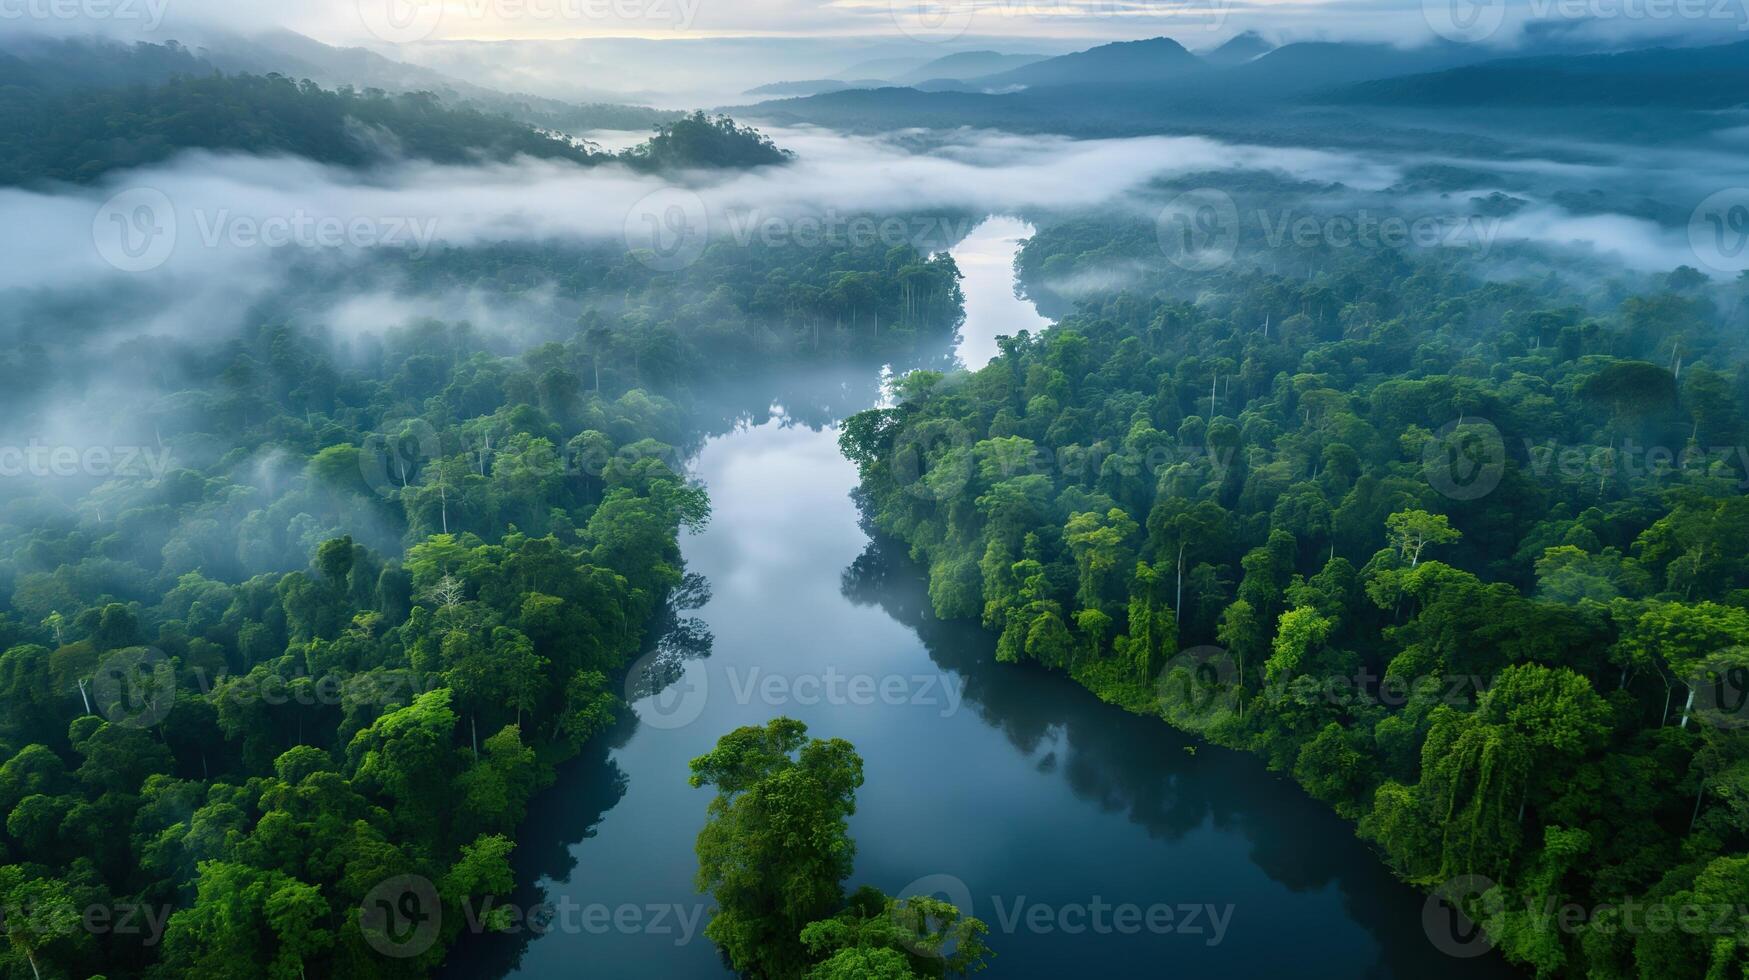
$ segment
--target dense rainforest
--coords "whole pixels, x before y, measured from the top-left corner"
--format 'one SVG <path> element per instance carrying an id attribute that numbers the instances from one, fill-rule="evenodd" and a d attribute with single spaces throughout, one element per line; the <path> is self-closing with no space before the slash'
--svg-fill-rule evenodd
<path id="1" fill-rule="evenodd" d="M 862 501 L 872 522 L 926 566 L 936 616 L 978 619 L 997 636 L 996 658 L 1063 670 L 1108 701 L 1262 756 L 1351 821 L 1400 875 L 1459 904 L 1508 958 L 1546 976 L 1726 978 L 1749 974 L 1749 527 L 1749 372 L 1743 365 L 1744 292 L 1684 267 L 1666 275 L 1556 275 L 1534 255 L 1435 249 L 1268 247 L 1243 236 L 1231 263 L 1164 262 L 1152 226 L 1127 215 L 1101 215 L 1053 222 L 1024 245 L 1016 267 L 1033 296 L 1075 310 L 1047 331 L 1004 338 L 994 361 L 973 373 L 915 372 L 896 381 L 897 404 L 851 418 L 840 441 L 862 472 Z M 1251 203 L 1280 191 L 1268 181 L 1232 191 Z"/>
<path id="2" fill-rule="evenodd" d="M 22 340 L 5 354 L 8 410 L 20 431 L 54 416 L 58 397 L 96 406 L 116 444 L 143 446 L 136 460 L 93 479 L 7 480 L 0 523 L 0 976 L 426 976 L 467 923 L 464 905 L 511 889 L 510 852 L 531 796 L 621 709 L 626 663 L 653 644 L 684 574 L 676 537 L 709 519 L 709 500 L 680 470 L 701 428 L 690 399 L 726 365 L 894 357 L 946 348 L 962 308 L 953 260 L 908 248 L 826 241 L 814 248 L 714 245 L 688 270 L 657 271 L 622 247 L 494 245 L 387 254 L 344 265 L 288 255 L 285 289 L 254 310 L 257 325 L 227 340 L 154 333 L 103 343 L 106 310 L 66 310 L 51 324 L 22 297 L 7 326 Z M 380 110 L 381 123 L 471 124 L 421 101 L 325 92 L 278 79 L 215 78 L 174 84 L 152 98 L 160 110 L 180 97 L 261 98 L 283 110 L 260 117 L 298 130 L 285 147 L 321 155 L 339 120 Z M 484 290 L 510 308 L 539 280 L 545 302 L 521 331 L 436 320 L 389 321 L 359 335 L 329 329 L 321 300 L 376 288 L 385 275 L 418 290 Z M 664 126 L 627 164 L 781 164 L 788 156 L 756 132 L 698 114 Z M 444 925 L 410 944 L 368 913 L 385 881 L 427 881 Z M 104 370 L 117 362 L 149 366 L 119 389 Z M 86 924 L 92 908 L 117 910 L 105 929 Z M 80 345 L 55 344 L 71 322 Z"/>

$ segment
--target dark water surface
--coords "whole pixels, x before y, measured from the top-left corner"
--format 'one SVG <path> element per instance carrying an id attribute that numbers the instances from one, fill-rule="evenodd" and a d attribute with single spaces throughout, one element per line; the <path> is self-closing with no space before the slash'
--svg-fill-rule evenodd
<path id="1" fill-rule="evenodd" d="M 931 891 L 970 901 L 997 955 L 983 977 L 1475 977 L 1508 975 L 1496 956 L 1460 960 L 1440 952 L 1423 931 L 1421 895 L 1395 881 L 1346 824 L 1256 758 L 1196 743 L 1166 726 L 1107 706 L 1059 674 L 993 662 L 993 641 L 974 625 L 932 618 L 917 568 L 862 531 L 852 499 L 856 471 L 838 452 L 831 404 L 872 405 L 877 378 L 859 379 L 780 407 L 705 443 L 693 463 L 714 504 L 710 528 L 683 541 L 688 572 L 702 575 L 710 589 L 680 647 L 663 654 L 683 674 L 562 771 L 558 785 L 536 799 L 518 851 L 519 904 L 549 903 L 554 920 L 547 934 L 464 939 L 450 959 L 452 977 L 730 977 L 702 930 L 707 902 L 693 890 L 694 842 L 711 792 L 687 786 L 688 763 L 732 728 L 787 715 L 805 720 L 814 736 L 849 738 L 864 758 L 866 779 L 851 826 L 859 850 L 852 885 Z M 1007 276 L 1018 223 L 992 221 L 955 250 L 969 279 L 965 359 L 981 363 L 995 334 L 1036 327 L 1037 313 L 1011 295 Z"/>

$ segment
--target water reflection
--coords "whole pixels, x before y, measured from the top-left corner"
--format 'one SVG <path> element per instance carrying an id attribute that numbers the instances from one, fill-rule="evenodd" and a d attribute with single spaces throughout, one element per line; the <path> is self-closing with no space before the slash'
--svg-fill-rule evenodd
<path id="1" fill-rule="evenodd" d="M 1204 744 L 1158 721 L 1135 716 L 1104 703 L 1066 677 L 1031 665 L 998 664 L 992 636 L 971 622 L 942 622 L 931 613 L 923 573 L 892 541 L 877 536 L 842 575 L 843 594 L 855 604 L 876 606 L 917 633 L 932 662 L 965 678 L 965 702 L 984 723 L 1003 733 L 1014 750 L 1035 760 L 1039 775 L 1061 781 L 1081 802 L 1123 817 L 1155 841 L 1208 843 L 1206 830 L 1245 841 L 1245 861 L 1294 894 L 1338 893 L 1346 921 L 1362 925 L 1377 947 L 1371 959 L 1357 955 L 1362 949 L 1324 934 L 1298 950 L 1282 945 L 1295 929 L 1271 915 L 1245 914 L 1279 904 L 1268 894 L 1250 894 L 1235 900 L 1234 933 L 1278 949 L 1298 975 L 1383 977 L 1510 977 L 1515 973 L 1495 954 L 1476 960 L 1449 959 L 1429 943 L 1422 929 L 1423 895 L 1392 878 L 1348 824 L 1255 757 Z M 1111 855 L 1109 841 L 1063 840 L 1058 847 L 1079 857 L 1158 868 L 1163 876 L 1176 870 L 1156 852 Z M 1229 950 L 1216 969 L 1205 972 L 1177 963 L 1174 975 L 1253 975 L 1243 966 L 1257 951 Z M 1057 958 L 1048 950 L 1027 950 L 1028 963 L 1012 971 L 999 960 L 996 974 L 1004 976 L 1051 976 L 1037 961 Z M 1143 962 L 1118 956 L 1113 964 L 1129 976 L 1150 972 Z M 993 943 L 1012 943 L 1017 937 L 996 935 Z"/>
<path id="2" fill-rule="evenodd" d="M 930 614 L 919 572 L 887 544 L 871 540 L 856 503 L 857 472 L 837 450 L 835 423 L 881 397 L 877 370 L 849 369 L 734 379 L 688 399 L 699 421 L 692 473 L 710 489 L 714 514 L 707 530 L 682 542 L 689 574 L 642 679 L 634 678 L 631 711 L 536 800 L 514 860 L 521 888 L 513 900 L 603 907 L 698 906 L 693 845 L 709 795 L 686 785 L 687 763 L 732 728 L 784 714 L 803 719 L 817 735 L 849 738 L 864 757 L 866 779 L 850 829 L 859 847 L 851 887 L 867 883 L 895 893 L 920 880 L 959 882 L 999 954 L 987 977 L 1054 978 L 1104 972 L 1120 976 L 1226 977 L 1286 972 L 1315 977 L 1479 977 L 1503 972 L 1497 958 L 1463 962 L 1440 955 L 1421 932 L 1422 896 L 1395 882 L 1344 822 L 1251 756 L 1196 745 L 1170 727 L 1109 707 L 1062 675 L 994 661 L 992 639 L 973 622 L 940 623 Z M 730 976 L 708 939 L 612 930 L 463 938 L 446 967 L 452 977 L 592 975 L 657 978 Z M 1055 920 L 1030 925 L 1024 914 L 1115 903 L 1231 910 L 1218 939 L 1208 930 L 1113 936 Z M 792 680 L 828 671 L 927 682 L 932 701 L 851 706 L 758 694 L 758 679 Z M 987 306 L 965 333 L 990 339 L 1026 327 L 1026 312 Z M 680 690 L 706 692 L 689 713 L 666 710 L 661 701 Z M 967 263 L 1005 277 L 1005 263 Z"/>

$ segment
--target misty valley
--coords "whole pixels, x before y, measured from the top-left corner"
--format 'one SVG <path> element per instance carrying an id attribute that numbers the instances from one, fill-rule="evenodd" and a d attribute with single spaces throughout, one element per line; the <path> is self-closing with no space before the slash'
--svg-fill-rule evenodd
<path id="1" fill-rule="evenodd" d="M 1372 6 L 977 0 L 541 3 L 415 1 L 24 3 L 0 17 L 0 915 L 0 978 L 709 977 L 796 980 L 1085 976 L 1749 978 L 1749 45 L 1731 8 L 1437 1 Z"/>

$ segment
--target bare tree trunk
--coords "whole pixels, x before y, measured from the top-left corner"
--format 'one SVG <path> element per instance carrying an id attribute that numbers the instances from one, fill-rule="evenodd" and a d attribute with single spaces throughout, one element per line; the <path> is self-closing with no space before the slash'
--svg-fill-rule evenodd
<path id="1" fill-rule="evenodd" d="M 1181 541 L 1176 564 L 1177 582 L 1174 609 L 1175 619 L 1181 615 L 1182 602 L 1183 558 L 1185 547 L 1185 543 Z"/>

